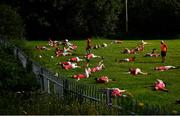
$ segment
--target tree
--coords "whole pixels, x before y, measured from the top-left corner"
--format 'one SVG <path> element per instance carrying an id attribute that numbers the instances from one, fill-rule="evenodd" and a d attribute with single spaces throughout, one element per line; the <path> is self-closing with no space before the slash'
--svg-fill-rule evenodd
<path id="1" fill-rule="evenodd" d="M 24 37 L 24 35 L 25 31 L 23 22 L 21 16 L 17 13 L 15 9 L 12 9 L 10 6 L 6 5 L 2 5 L 4 4 L 0 5 L 0 17 L 1 15 L 0 22 L 0 36 L 4 38 L 13 39 L 19 39 Z"/>

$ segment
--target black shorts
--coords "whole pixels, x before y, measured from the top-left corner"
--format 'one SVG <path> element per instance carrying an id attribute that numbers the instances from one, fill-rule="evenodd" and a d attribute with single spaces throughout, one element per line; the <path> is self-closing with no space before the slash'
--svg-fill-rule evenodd
<path id="1" fill-rule="evenodd" d="M 166 56 L 166 52 L 165 51 L 161 51 L 161 56 L 164 57 Z"/>

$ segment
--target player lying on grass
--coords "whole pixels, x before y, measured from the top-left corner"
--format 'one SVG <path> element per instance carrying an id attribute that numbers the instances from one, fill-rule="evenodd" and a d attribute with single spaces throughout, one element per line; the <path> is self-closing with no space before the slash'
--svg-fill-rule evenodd
<path id="1" fill-rule="evenodd" d="M 55 55 L 56 57 L 61 56 L 65 56 L 72 55 L 72 53 L 59 49 L 61 48 L 56 48 L 55 53 Z"/>
<path id="2" fill-rule="evenodd" d="M 124 42 L 121 40 L 115 40 L 110 43 L 112 44 L 120 44 Z"/>
<path id="3" fill-rule="evenodd" d="M 107 46 L 107 44 L 105 43 L 101 44 L 97 44 L 92 48 L 96 49 L 101 48 L 106 48 Z"/>
<path id="4" fill-rule="evenodd" d="M 91 53 L 87 54 L 84 56 L 84 57 L 89 60 L 89 59 L 96 58 L 101 58 L 101 56 L 97 56 Z"/>
<path id="5" fill-rule="evenodd" d="M 52 47 L 59 47 L 57 46 L 61 43 L 60 42 L 56 41 L 54 41 L 50 38 L 49 37 L 48 45 Z"/>
<path id="6" fill-rule="evenodd" d="M 148 75 L 148 73 L 142 72 L 141 69 L 137 68 L 129 68 L 129 70 L 128 74 L 137 75 L 139 74 Z"/>
<path id="7" fill-rule="evenodd" d="M 157 57 L 161 55 L 155 52 L 156 50 L 157 49 L 153 49 L 151 53 L 147 53 L 143 56 L 146 57 Z"/>
<path id="8" fill-rule="evenodd" d="M 133 57 L 128 58 L 117 60 L 119 59 L 115 59 L 115 62 L 120 62 L 118 63 L 125 62 L 134 62 L 136 57 L 135 56 Z"/>
<path id="9" fill-rule="evenodd" d="M 161 90 L 167 92 L 169 91 L 164 87 L 166 87 L 165 83 L 161 80 L 159 79 L 157 79 L 154 85 L 154 89 L 157 90 Z"/>
<path id="10" fill-rule="evenodd" d="M 95 78 L 96 82 L 99 83 L 107 83 L 112 81 L 113 82 L 114 81 L 115 82 L 114 78 L 113 80 L 112 80 L 107 77 L 109 76 L 102 76 L 98 78 Z"/>
<path id="11" fill-rule="evenodd" d="M 80 74 L 76 74 L 72 76 L 75 80 L 76 78 L 77 80 L 78 81 L 83 78 L 89 78 L 91 73 L 90 69 L 89 68 L 85 68 L 85 73 Z"/>
<path id="12" fill-rule="evenodd" d="M 136 50 L 135 49 L 131 49 L 131 50 L 127 48 L 125 48 L 122 53 L 125 54 L 136 54 Z"/>
<path id="13" fill-rule="evenodd" d="M 160 67 L 155 67 L 154 70 L 163 71 L 169 70 L 172 69 L 178 69 L 180 67 L 178 66 L 179 67 L 171 66 L 158 66 Z"/>
<path id="14" fill-rule="evenodd" d="M 36 45 L 36 49 L 39 50 L 50 50 L 52 49 L 45 47 L 47 46 Z"/>
<path id="15" fill-rule="evenodd" d="M 66 64 L 62 64 L 62 67 L 67 70 L 78 68 L 82 68 L 76 64 L 78 63 L 68 63 Z"/>
<path id="16" fill-rule="evenodd" d="M 80 59 L 79 57 L 73 57 L 68 60 L 72 62 L 77 62 L 84 61 L 84 59 Z"/>
<path id="17" fill-rule="evenodd" d="M 101 60 L 98 65 L 99 66 L 97 66 L 93 68 L 91 68 L 91 72 L 96 72 L 101 71 L 104 67 L 105 69 L 104 63 L 103 65 L 103 60 Z"/>
<path id="18" fill-rule="evenodd" d="M 119 97 L 123 95 L 124 93 L 125 91 L 126 93 L 126 90 L 122 90 L 118 88 L 113 88 L 109 89 L 111 90 L 111 96 L 115 97 Z"/>

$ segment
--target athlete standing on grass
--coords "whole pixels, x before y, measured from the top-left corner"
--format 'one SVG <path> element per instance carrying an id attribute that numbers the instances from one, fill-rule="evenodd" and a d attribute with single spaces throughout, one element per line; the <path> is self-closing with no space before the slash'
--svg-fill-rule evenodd
<path id="1" fill-rule="evenodd" d="M 166 58 L 167 48 L 168 48 L 164 41 L 161 41 L 161 47 L 160 45 L 161 50 L 162 62 L 163 64 L 165 62 Z"/>

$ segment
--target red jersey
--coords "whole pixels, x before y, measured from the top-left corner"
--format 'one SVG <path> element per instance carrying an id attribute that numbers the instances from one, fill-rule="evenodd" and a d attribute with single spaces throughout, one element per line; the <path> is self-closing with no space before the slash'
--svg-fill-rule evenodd
<path id="1" fill-rule="evenodd" d="M 113 88 L 111 95 L 115 97 L 118 96 L 122 96 L 122 92 L 119 92 L 121 91 L 117 88 L 115 88 L 114 90 Z"/>
<path id="2" fill-rule="evenodd" d="M 85 56 L 88 60 L 89 59 L 93 58 L 93 54 L 88 54 Z"/>
<path id="3" fill-rule="evenodd" d="M 74 57 L 70 59 L 70 61 L 75 62 L 77 61 L 77 57 Z"/>
<path id="4" fill-rule="evenodd" d="M 76 74 L 78 75 L 74 75 L 73 78 L 77 79 L 86 78 L 86 75 L 84 74 Z"/>
<path id="5" fill-rule="evenodd" d="M 107 76 L 103 76 L 97 79 L 98 84 L 99 83 L 105 83 L 109 81 L 109 80 Z"/>
<path id="6" fill-rule="evenodd" d="M 158 70 L 163 71 L 168 70 L 165 66 L 162 66 L 158 67 Z"/>
<path id="7" fill-rule="evenodd" d="M 72 65 L 65 65 L 63 66 L 66 70 L 71 69 L 72 69 Z"/>

